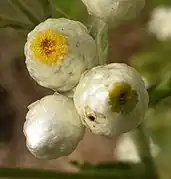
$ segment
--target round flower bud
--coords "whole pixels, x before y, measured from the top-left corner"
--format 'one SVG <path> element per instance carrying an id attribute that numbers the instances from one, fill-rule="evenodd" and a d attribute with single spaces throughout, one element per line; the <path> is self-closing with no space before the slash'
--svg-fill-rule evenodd
<path id="1" fill-rule="evenodd" d="M 79 142 L 82 138 L 84 133 L 84 127 L 82 124 L 78 114 L 75 108 L 72 100 L 62 95 L 58 94 L 53 94 L 55 95 L 50 95 L 43 98 L 30 105 L 28 108 L 29 110 L 26 116 L 26 121 L 24 125 L 24 133 L 26 137 L 26 143 L 29 150 L 32 154 L 38 158 L 45 159 L 54 159 L 58 157 L 68 155 L 73 152 Z"/>
<path id="2" fill-rule="evenodd" d="M 76 108 L 82 119 L 83 124 L 89 128 L 93 133 L 107 136 L 111 137 L 116 136 L 129 131 L 138 126 L 144 118 L 145 112 L 148 106 L 149 97 L 145 87 L 144 82 L 140 76 L 135 69 L 124 64 L 116 63 L 95 67 L 88 71 L 83 74 L 78 85 L 77 86 L 74 95 L 74 101 Z"/>
<path id="3" fill-rule="evenodd" d="M 74 87 L 78 82 L 82 73 L 86 70 L 93 67 L 93 66 L 97 65 L 96 51 L 96 47 L 94 39 L 88 34 L 88 31 L 84 25 L 77 21 L 70 20 L 63 18 L 57 19 L 48 19 L 37 26 L 29 33 L 25 47 L 26 65 L 29 72 L 31 76 L 36 82 L 42 86 L 52 89 L 56 91 L 68 91 Z"/>
<path id="4" fill-rule="evenodd" d="M 82 0 L 82 1 L 85 5 L 86 6 L 89 13 L 90 14 L 100 18 L 114 26 L 123 22 L 123 21 L 130 20 L 136 18 L 137 14 L 142 10 L 145 4 L 145 0 Z"/>

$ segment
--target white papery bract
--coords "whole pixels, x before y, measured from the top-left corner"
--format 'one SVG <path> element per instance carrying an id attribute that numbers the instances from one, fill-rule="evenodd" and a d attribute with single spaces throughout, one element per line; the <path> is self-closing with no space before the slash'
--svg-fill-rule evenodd
<path id="1" fill-rule="evenodd" d="M 149 99 L 148 94 L 146 90 L 144 82 L 141 77 L 136 70 L 131 67 L 124 64 L 116 63 L 106 65 L 94 67 L 83 74 L 78 85 L 77 86 L 74 95 L 74 103 L 78 112 L 82 119 L 83 124 L 89 128 L 93 133 L 101 135 L 110 136 L 108 137 L 118 136 L 133 129 L 143 121 L 145 113 L 148 107 L 148 103 Z"/>
<path id="2" fill-rule="evenodd" d="M 171 7 L 160 6 L 156 8 L 155 8 L 152 13 L 151 18 L 148 24 L 148 31 L 154 34 L 158 39 L 159 40 L 167 40 L 171 39 Z"/>
<path id="3" fill-rule="evenodd" d="M 75 108 L 72 100 L 62 95 L 55 93 L 54 95 L 50 95 L 43 98 L 30 105 L 28 108 L 29 110 L 26 116 L 26 121 L 24 125 L 24 133 L 26 137 L 26 143 L 29 150 L 32 154 L 38 158 L 45 159 L 54 159 L 58 157 L 68 155 L 73 152 L 79 142 L 82 138 L 84 133 L 84 127 L 82 124 L 78 114 Z"/>
<path id="4" fill-rule="evenodd" d="M 62 92 L 71 90 L 78 82 L 82 73 L 86 70 L 93 67 L 93 66 L 97 65 L 96 51 L 96 47 L 94 39 L 89 35 L 86 27 L 80 22 L 67 19 L 63 18 L 57 19 L 48 19 L 35 27 L 28 35 L 27 41 L 25 45 L 26 66 L 31 76 L 36 82 L 42 86 L 58 91 Z"/>
<path id="5" fill-rule="evenodd" d="M 122 23 L 124 21 L 130 20 L 136 18 L 136 17 L 143 8 L 145 4 L 145 0 L 82 0 L 82 1 L 86 6 L 89 13 L 90 14 L 100 18 L 107 22 L 113 26 L 115 26 Z"/>

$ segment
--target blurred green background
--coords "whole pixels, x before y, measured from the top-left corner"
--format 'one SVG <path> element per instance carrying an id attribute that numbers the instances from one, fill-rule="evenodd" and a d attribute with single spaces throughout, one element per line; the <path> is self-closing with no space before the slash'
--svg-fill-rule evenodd
<path id="1" fill-rule="evenodd" d="M 113 144 L 116 140 L 110 141 L 100 136 L 96 136 L 87 131 L 83 140 L 74 153 L 67 157 L 62 157 L 52 161 L 42 161 L 35 158 L 29 153 L 25 145 L 25 140 L 22 129 L 28 104 L 48 94 L 52 94 L 51 91 L 39 86 L 30 78 L 25 66 L 23 50 L 27 35 L 36 25 L 50 17 L 54 18 L 63 17 L 78 20 L 84 23 L 93 35 L 95 34 L 95 23 L 92 22 L 92 17 L 89 16 L 85 7 L 80 0 L 0 0 L 0 167 L 19 167 L 34 168 L 53 169 L 61 171 L 77 171 L 77 168 L 69 162 L 75 160 L 96 164 L 104 162 L 111 162 L 115 161 L 115 148 Z M 167 6 L 171 8 L 171 0 L 147 0 L 146 6 L 141 13 L 135 20 L 129 21 L 114 29 L 109 29 L 108 34 L 108 49 L 107 60 L 109 63 L 114 62 L 123 62 L 131 65 L 137 69 L 145 79 L 149 85 L 153 89 L 154 86 L 164 83 L 166 78 L 165 90 L 167 95 L 158 94 L 160 99 L 150 106 L 146 116 L 146 128 L 149 134 L 161 150 L 159 154 L 155 159 L 157 165 L 157 169 L 162 179 L 171 179 L 171 93 L 171 82 L 170 78 L 171 72 L 171 40 L 160 41 L 154 35 L 148 33 L 147 26 L 150 19 L 153 9 L 159 6 Z M 101 170 L 98 166 L 95 170 Z M 171 26 L 171 16 L 169 22 Z M 124 168 L 121 164 L 121 169 Z"/>

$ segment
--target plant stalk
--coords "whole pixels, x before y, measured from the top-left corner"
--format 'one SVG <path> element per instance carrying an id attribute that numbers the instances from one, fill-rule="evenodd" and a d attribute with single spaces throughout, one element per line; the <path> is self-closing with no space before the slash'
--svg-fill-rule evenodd
<path id="1" fill-rule="evenodd" d="M 143 123 L 139 125 L 132 134 L 133 136 L 133 138 L 137 148 L 141 161 L 144 165 L 145 172 L 149 179 L 159 179 L 159 176 L 157 172 L 153 158 L 151 154 L 150 147 L 149 137 L 148 136 L 145 130 L 145 128 L 144 123 Z"/>

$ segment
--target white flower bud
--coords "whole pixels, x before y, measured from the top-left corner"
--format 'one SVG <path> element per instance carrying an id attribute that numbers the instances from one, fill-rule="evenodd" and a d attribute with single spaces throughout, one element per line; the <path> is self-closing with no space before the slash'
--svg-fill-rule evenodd
<path id="1" fill-rule="evenodd" d="M 155 9 L 154 10 L 152 13 L 151 18 L 149 22 L 148 27 L 149 32 L 153 33 L 158 39 L 159 40 L 166 40 L 171 39 L 171 20 L 170 22 L 171 16 L 171 8 L 169 7 L 160 6 Z"/>
<path id="2" fill-rule="evenodd" d="M 99 66 L 95 67 L 88 71 L 83 74 L 78 85 L 77 86 L 74 95 L 74 102 L 78 112 L 82 118 L 83 124 L 89 128 L 93 133 L 107 136 L 111 137 L 116 136 L 129 131 L 136 127 L 144 118 L 145 113 L 148 107 L 148 103 L 149 99 L 148 94 L 145 88 L 144 82 L 141 77 L 136 70 L 130 67 L 125 64 L 114 63 L 109 65 Z"/>
<path id="3" fill-rule="evenodd" d="M 74 87 L 78 82 L 82 73 L 86 70 L 93 67 L 93 66 L 97 65 L 96 51 L 96 47 L 94 39 L 88 34 L 88 31 L 84 25 L 77 21 L 74 21 L 63 18 L 57 19 L 49 19 L 41 23 L 37 26 L 28 35 L 27 42 L 25 45 L 25 50 L 26 62 L 27 68 L 31 76 L 36 82 L 42 86 L 52 89 L 56 91 L 68 91 Z"/>
<path id="4" fill-rule="evenodd" d="M 28 108 L 29 110 L 26 116 L 26 121 L 24 125 L 24 133 L 26 137 L 26 143 L 29 150 L 32 154 L 38 158 L 45 159 L 54 159 L 61 156 L 65 156 L 73 152 L 79 142 L 82 138 L 84 133 L 84 127 L 82 124 L 78 114 L 75 108 L 72 100 L 62 95 L 55 93 L 54 95 L 50 95 L 43 98 L 30 105 Z"/>
<path id="5" fill-rule="evenodd" d="M 116 25 L 122 23 L 122 21 L 130 20 L 135 18 L 137 15 L 143 8 L 145 4 L 145 0 L 82 0 L 82 1 L 86 6 L 89 13 L 90 14 L 100 18 L 107 22 L 112 23 L 112 25 Z"/>

